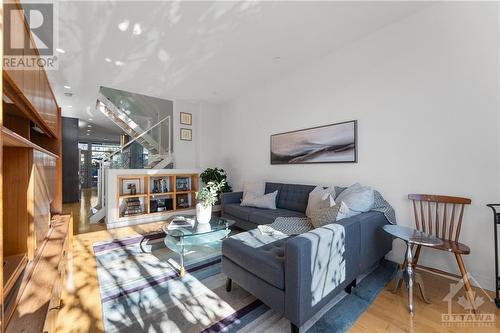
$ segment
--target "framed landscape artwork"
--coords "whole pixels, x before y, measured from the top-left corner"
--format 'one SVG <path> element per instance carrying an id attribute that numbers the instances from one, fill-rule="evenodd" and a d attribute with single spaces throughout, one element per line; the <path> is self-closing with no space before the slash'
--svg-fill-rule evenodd
<path id="1" fill-rule="evenodd" d="M 277 134 L 271 135 L 271 164 L 296 164 L 319 163 L 357 163 L 357 120 L 351 121 L 316 127 L 312 128 Z"/>

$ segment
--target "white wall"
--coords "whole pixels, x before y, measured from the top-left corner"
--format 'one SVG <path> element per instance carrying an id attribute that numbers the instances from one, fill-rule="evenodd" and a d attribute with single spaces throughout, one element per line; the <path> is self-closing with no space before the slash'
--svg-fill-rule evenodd
<path id="1" fill-rule="evenodd" d="M 220 136 L 224 131 L 220 126 L 221 112 L 221 106 L 217 104 L 206 102 L 197 102 L 181 100 L 174 101 L 174 113 L 173 120 L 174 140 L 175 168 L 204 168 L 213 167 L 219 165 L 220 155 L 218 150 L 220 146 L 219 142 Z M 192 126 L 180 124 L 180 112 L 184 112 L 191 113 L 193 122 Z M 180 140 L 180 128 L 191 128 L 193 140 L 189 141 Z"/>
<path id="2" fill-rule="evenodd" d="M 267 180 L 300 183 L 348 185 L 357 182 L 370 185 L 379 190 L 395 208 L 399 224 L 412 226 L 413 222 L 407 193 L 431 193 L 472 197 L 473 204 L 466 213 L 461 240 L 472 248 L 472 253 L 465 258 L 468 269 L 484 287 L 493 288 L 493 241 L 491 216 L 484 204 L 500 200 L 499 171 L 498 60 L 498 5 L 494 3 L 441 3 L 427 8 L 401 21 L 385 27 L 337 52 L 266 85 L 258 87 L 225 106 L 223 111 L 212 111 L 220 116 L 216 124 L 220 129 L 218 136 L 205 146 L 204 157 L 229 171 L 231 184 L 238 190 L 245 180 Z M 359 162 L 354 164 L 288 165 L 270 165 L 269 156 L 270 134 L 344 121 L 358 119 Z M 458 268 L 452 255 L 425 250 L 422 255 L 420 263 L 458 273 Z M 398 260 L 402 259 L 402 247 L 395 241 L 395 250 L 389 257 Z"/>
<path id="3" fill-rule="evenodd" d="M 198 168 L 200 163 L 199 157 L 200 153 L 199 145 L 200 137 L 199 129 L 200 127 L 200 118 L 199 114 L 200 104 L 192 101 L 176 100 L 174 101 L 173 124 L 173 128 L 174 134 L 173 145 L 175 164 L 175 168 L 181 169 L 190 168 Z M 180 112 L 192 113 L 192 126 L 180 124 Z M 180 140 L 180 128 L 188 128 L 192 129 L 192 141 Z"/>

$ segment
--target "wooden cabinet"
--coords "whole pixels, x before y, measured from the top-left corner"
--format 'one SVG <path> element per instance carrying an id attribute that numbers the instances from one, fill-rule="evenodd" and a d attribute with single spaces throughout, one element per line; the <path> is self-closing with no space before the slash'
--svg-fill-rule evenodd
<path id="1" fill-rule="evenodd" d="M 54 216 L 51 211 L 54 207 L 61 207 L 61 191 L 60 180 L 61 164 L 60 111 L 51 88 L 44 69 L 39 67 L 20 70 L 2 69 L 2 84 L 3 98 L 0 115 L 0 189 L 1 193 L 0 208 L 0 256 L 3 263 L 0 275 L 0 332 L 39 332 L 48 326 L 55 313 L 48 310 L 57 303 L 65 267 L 65 258 L 70 248 L 71 216 Z M 34 45 L 33 41 L 20 12 L 12 11 L 13 17 L 10 34 L 16 43 L 27 39 Z M 33 124 L 42 129 L 43 134 L 33 130 Z"/>

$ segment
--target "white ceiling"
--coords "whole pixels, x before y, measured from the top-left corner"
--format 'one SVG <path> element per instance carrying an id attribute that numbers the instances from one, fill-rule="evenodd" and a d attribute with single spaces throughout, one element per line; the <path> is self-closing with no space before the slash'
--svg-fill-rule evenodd
<path id="1" fill-rule="evenodd" d="M 83 2 L 59 2 L 59 47 L 66 52 L 58 54 L 59 70 L 49 71 L 48 75 L 64 116 L 81 118 L 81 129 L 87 129 L 87 122 L 117 135 L 119 132 L 114 125 L 95 109 L 96 97 L 100 85 L 167 99 L 182 99 L 220 103 L 236 97 L 251 87 L 258 85 L 305 65 L 384 26 L 408 16 L 431 4 L 419 2 L 260 2 L 256 1 L 234 2 L 201 2 L 87 1 Z M 73 97 L 65 97 L 64 92 L 73 92 Z"/>

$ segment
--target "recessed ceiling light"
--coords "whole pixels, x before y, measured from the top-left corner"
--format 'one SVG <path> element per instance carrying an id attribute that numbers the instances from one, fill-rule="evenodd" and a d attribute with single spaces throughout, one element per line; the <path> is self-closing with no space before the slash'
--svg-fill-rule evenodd
<path id="1" fill-rule="evenodd" d="M 104 141 L 105 139 L 105 141 L 109 139 L 107 138 L 103 138 Z"/>
<path id="2" fill-rule="evenodd" d="M 133 35 L 140 35 L 142 33 L 142 29 L 140 24 L 139 23 L 135 23 L 137 24 L 134 24 L 133 29 Z"/>
<path id="3" fill-rule="evenodd" d="M 64 88 L 67 89 L 71 89 L 71 86 L 67 85 L 65 85 Z"/>
<path id="4" fill-rule="evenodd" d="M 85 134 L 88 135 L 90 135 L 90 133 Z"/>
<path id="5" fill-rule="evenodd" d="M 89 121 L 92 121 L 94 119 L 90 118 L 89 117 Z"/>
<path id="6" fill-rule="evenodd" d="M 56 48 L 56 51 L 63 54 L 65 53 L 65 50 L 60 48 Z"/>
<path id="7" fill-rule="evenodd" d="M 67 108 L 72 108 L 74 106 L 70 105 L 67 105 Z"/>
<path id="8" fill-rule="evenodd" d="M 115 65 L 118 66 L 123 66 L 126 64 L 124 62 L 120 61 L 115 61 Z"/>
<path id="9" fill-rule="evenodd" d="M 93 126 L 89 124 L 89 125 L 86 126 L 89 127 L 89 128 Z"/>
<path id="10" fill-rule="evenodd" d="M 112 60 L 109 58 L 108 58 L 103 59 L 107 62 L 111 62 Z"/>
<path id="11" fill-rule="evenodd" d="M 118 26 L 119 30 L 124 31 L 126 31 L 128 29 L 130 22 L 129 20 L 125 20 L 118 24 Z"/>

